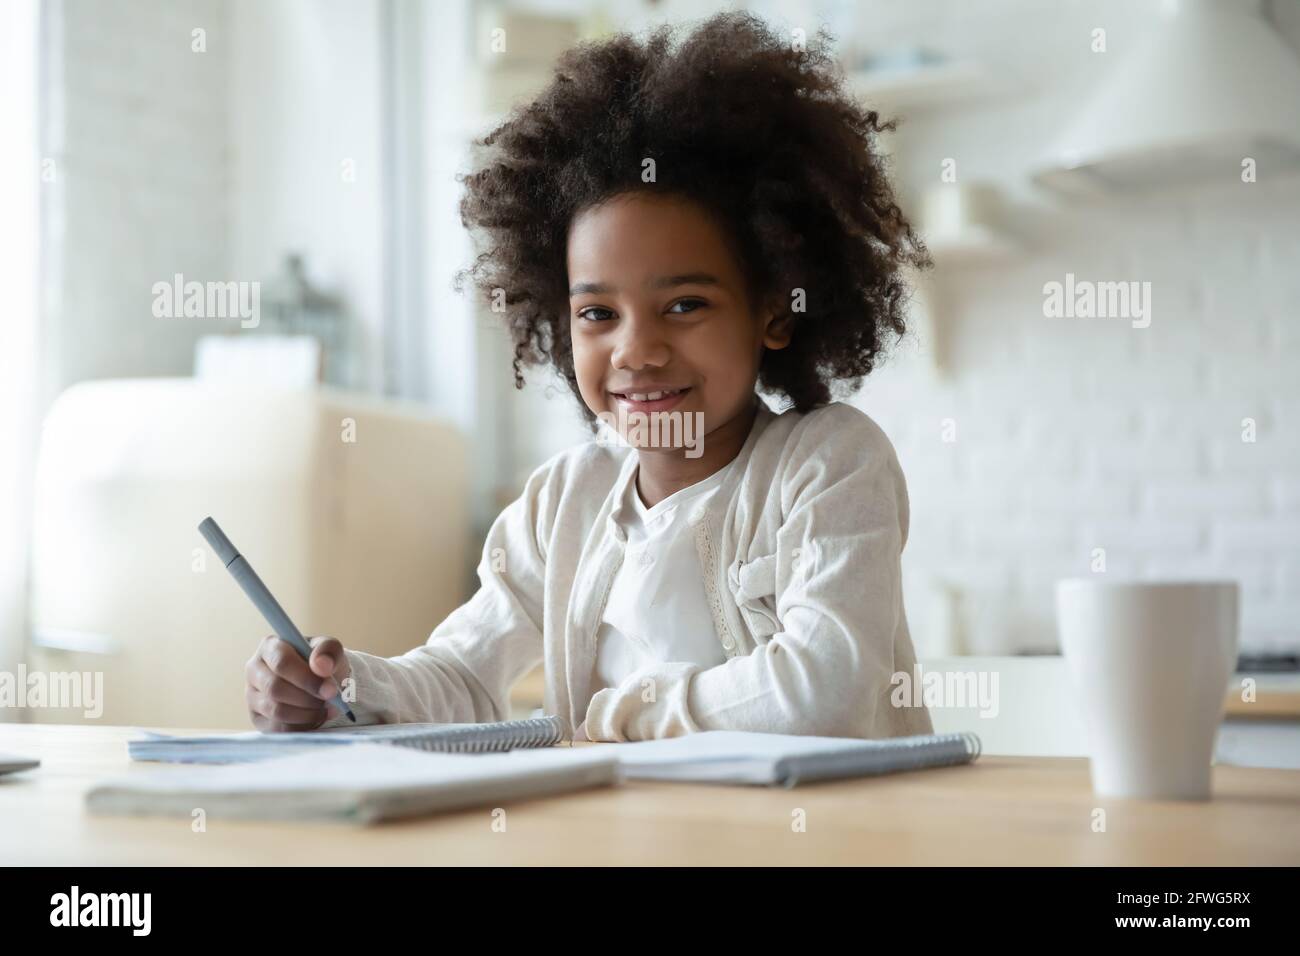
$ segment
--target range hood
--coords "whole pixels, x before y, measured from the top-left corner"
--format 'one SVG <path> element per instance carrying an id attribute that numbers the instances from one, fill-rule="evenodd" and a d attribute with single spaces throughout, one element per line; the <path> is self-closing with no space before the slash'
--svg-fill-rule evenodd
<path id="1" fill-rule="evenodd" d="M 1036 183 L 1061 191 L 1082 194 L 1131 193 L 1157 187 L 1207 181 L 1240 181 L 1243 159 L 1253 158 L 1260 177 L 1300 170 L 1300 59 L 1262 15 L 1259 0 L 1164 0 L 1161 18 L 1149 36 L 1126 54 L 1031 174 Z"/>

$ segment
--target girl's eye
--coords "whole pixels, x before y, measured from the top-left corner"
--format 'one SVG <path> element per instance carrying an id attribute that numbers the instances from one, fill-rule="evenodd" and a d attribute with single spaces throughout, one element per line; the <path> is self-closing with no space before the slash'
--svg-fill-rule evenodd
<path id="1" fill-rule="evenodd" d="M 695 311 L 707 305 L 704 301 L 700 300 L 687 299 L 678 301 L 672 305 L 668 311 L 683 314 Z"/>
<path id="2" fill-rule="evenodd" d="M 598 322 L 607 320 L 613 314 L 610 310 L 600 307 L 592 307 L 578 312 L 579 317 L 586 320 Z"/>

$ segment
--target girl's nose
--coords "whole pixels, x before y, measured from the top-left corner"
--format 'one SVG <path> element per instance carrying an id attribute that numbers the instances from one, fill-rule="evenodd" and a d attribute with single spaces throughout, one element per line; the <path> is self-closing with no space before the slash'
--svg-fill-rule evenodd
<path id="1" fill-rule="evenodd" d="M 656 318 L 644 318 L 630 317 L 622 323 L 611 357 L 613 367 L 636 369 L 646 367 L 661 367 L 667 363 L 671 350 L 660 323 Z"/>

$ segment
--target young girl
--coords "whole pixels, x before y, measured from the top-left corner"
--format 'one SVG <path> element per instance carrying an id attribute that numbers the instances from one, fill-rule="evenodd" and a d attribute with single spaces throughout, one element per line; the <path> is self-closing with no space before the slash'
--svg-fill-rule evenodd
<path id="1" fill-rule="evenodd" d="M 546 712 L 564 716 L 579 738 L 622 742 L 718 729 L 867 738 L 930 732 L 925 708 L 891 705 L 892 675 L 913 670 L 914 656 L 901 597 L 900 560 L 909 520 L 905 482 L 890 441 L 865 413 L 831 401 L 830 385 L 857 386 L 891 337 L 904 333 L 904 265 L 925 265 L 925 253 L 894 202 L 874 138 L 885 126 L 847 94 L 824 42 L 804 51 L 748 15 L 723 14 L 681 39 L 665 27 L 641 42 L 627 35 L 579 47 L 562 57 L 551 86 L 481 142 L 489 154 L 467 179 L 461 215 L 485 248 L 468 274 L 487 301 L 502 305 L 515 343 L 516 386 L 523 366 L 549 362 L 564 377 L 589 419 L 613 423 L 625 442 L 596 441 L 558 454 L 531 474 L 522 495 L 495 520 L 484 546 L 477 594 L 439 625 L 426 644 L 396 658 L 379 658 L 317 637 L 310 662 L 268 637 L 247 666 L 247 698 L 254 725 L 261 730 L 304 730 L 347 723 L 324 704 L 351 677 L 358 723 L 503 721 L 512 684 L 544 663 Z M 787 399 L 788 410 L 775 415 L 756 395 L 758 389 Z"/>

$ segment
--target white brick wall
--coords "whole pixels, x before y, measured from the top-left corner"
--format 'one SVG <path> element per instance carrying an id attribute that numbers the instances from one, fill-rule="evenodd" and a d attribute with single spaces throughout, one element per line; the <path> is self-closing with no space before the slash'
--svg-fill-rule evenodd
<path id="1" fill-rule="evenodd" d="M 1006 264 L 935 272 L 938 306 L 932 338 L 907 342 L 855 399 L 893 437 L 912 490 L 912 536 L 905 556 L 908 612 L 923 652 L 954 640 L 977 654 L 1056 647 L 1052 585 L 1059 576 L 1089 576 L 1093 548 L 1106 548 L 1106 578 L 1234 578 L 1243 585 L 1243 648 L 1300 650 L 1300 196 L 1300 180 L 1265 177 L 1248 186 L 1229 171 L 1224 182 L 1130 200 L 1071 205 L 1026 187 L 1025 169 L 1049 130 L 1067 119 L 1090 63 L 1061 49 L 1093 25 L 1118 23 L 1112 4 L 1058 18 L 1046 46 L 1059 52 L 1056 71 L 1036 73 L 1022 102 L 998 101 L 911 117 L 899 135 L 895 161 L 908 197 L 937 182 L 941 158 L 956 157 L 959 179 L 990 181 L 1002 187 L 1025 251 Z M 1139 330 L 1123 319 L 1044 319 L 1042 285 L 1069 272 L 1079 279 L 1152 282 L 1152 325 Z M 1000 21 L 991 19 L 949 45 L 954 51 L 986 45 Z M 940 418 L 956 419 L 958 441 L 940 443 Z M 1289 17 L 1283 27 L 1292 47 L 1300 47 L 1300 23 Z M 1241 441 L 1244 418 L 1256 421 L 1256 442 Z M 936 347 L 949 361 L 937 372 L 927 358 Z M 948 608 L 956 605 L 954 634 L 943 631 Z"/>

